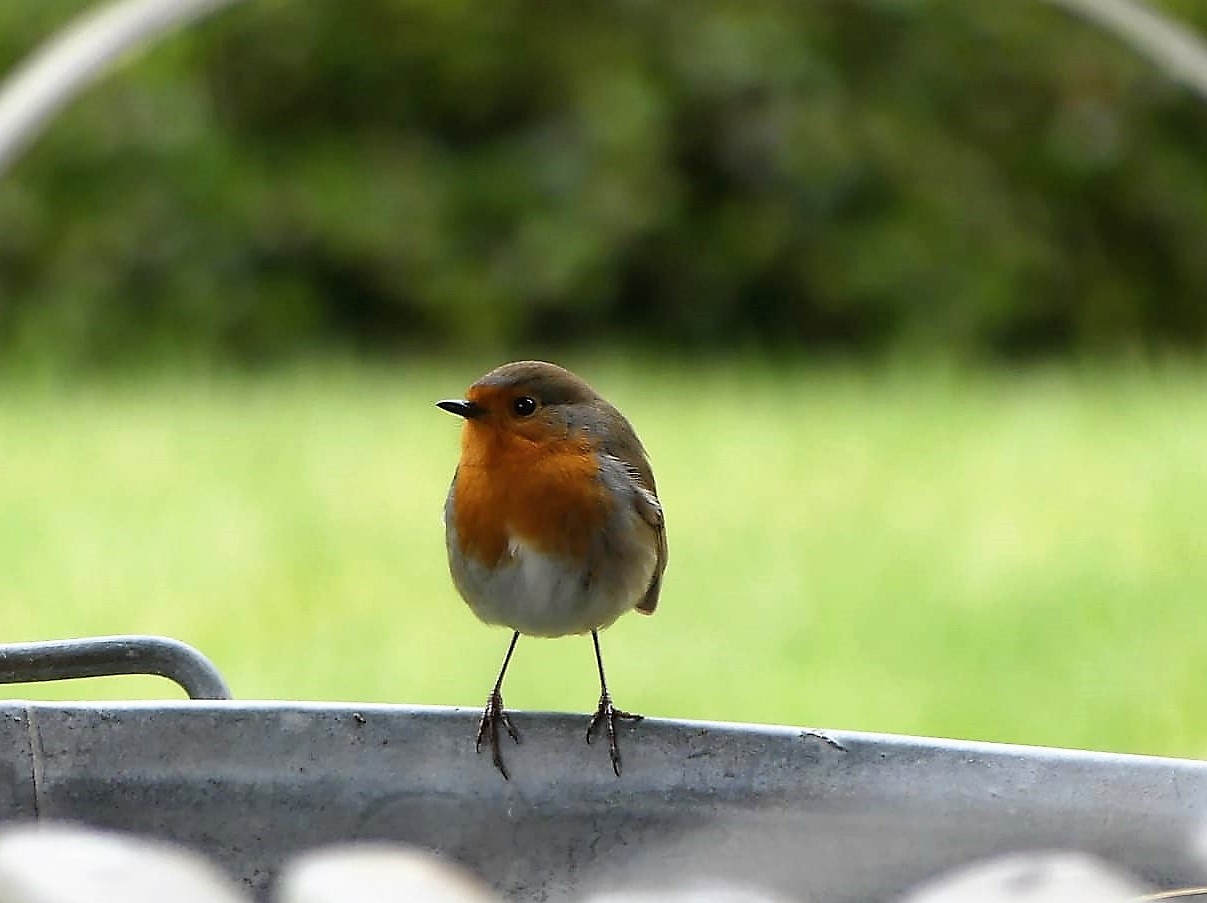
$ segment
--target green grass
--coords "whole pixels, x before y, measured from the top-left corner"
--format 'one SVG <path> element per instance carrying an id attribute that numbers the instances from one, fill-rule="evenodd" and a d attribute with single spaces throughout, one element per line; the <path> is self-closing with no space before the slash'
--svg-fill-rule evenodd
<path id="1" fill-rule="evenodd" d="M 656 617 L 627 616 L 604 636 L 605 655 L 618 704 L 652 715 L 783 723 L 1183 755 L 1207 755 L 1201 700 L 1207 665 L 1207 371 L 1186 367 L 1160 371 L 1052 370 L 1013 374 L 727 365 L 712 367 L 569 360 L 630 415 L 653 456 L 668 519 L 671 562 Z M 364 370 L 336 367 L 257 378 L 164 379 L 52 390 L 10 381 L 0 395 L 0 609 L 8 641 L 130 631 L 168 634 L 195 644 L 216 660 L 240 697 L 480 705 L 499 664 L 508 635 L 478 624 L 452 590 L 445 567 L 440 511 L 457 450 L 457 424 L 430 402 L 460 392 L 485 363 Z M 505 692 L 509 706 L 588 711 L 598 693 L 588 639 L 521 640 Z M 9 696 L 42 698 L 177 694 L 163 681 L 124 679 L 6 688 Z"/>

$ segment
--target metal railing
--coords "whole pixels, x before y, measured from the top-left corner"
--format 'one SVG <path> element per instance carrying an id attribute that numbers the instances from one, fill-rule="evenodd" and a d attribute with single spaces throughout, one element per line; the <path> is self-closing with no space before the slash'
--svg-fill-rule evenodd
<path id="1" fill-rule="evenodd" d="M 162 677 L 177 683 L 193 700 L 227 700 L 232 698 L 230 689 L 214 665 L 199 651 L 179 641 L 164 637 L 132 635 L 128 636 L 110 636 L 0 645 L 0 684 L 16 684 L 84 678 L 142 674 Z"/>

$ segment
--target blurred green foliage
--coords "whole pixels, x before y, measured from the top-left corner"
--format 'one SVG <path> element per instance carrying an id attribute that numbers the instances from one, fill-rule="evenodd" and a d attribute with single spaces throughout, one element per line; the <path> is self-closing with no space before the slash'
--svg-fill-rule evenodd
<path id="1" fill-rule="evenodd" d="M 938 346 L 949 353 L 1001 354 L 1200 345 L 1207 336 L 1207 107 L 1113 40 L 1041 3 L 968 4 L 965 0 L 614 0 L 562 3 L 444 0 L 259 0 L 233 9 L 133 61 L 74 106 L 0 185 L 0 351 L 105 364 L 151 350 L 258 360 L 318 348 L 470 347 L 526 341 L 571 342 L 604 338 L 691 347 L 804 345 L 851 350 Z M 86 4 L 78 0 L 21 0 L 0 5 L 0 65 L 9 66 Z M 1207 4 L 1186 0 L 1164 6 L 1207 30 Z"/>

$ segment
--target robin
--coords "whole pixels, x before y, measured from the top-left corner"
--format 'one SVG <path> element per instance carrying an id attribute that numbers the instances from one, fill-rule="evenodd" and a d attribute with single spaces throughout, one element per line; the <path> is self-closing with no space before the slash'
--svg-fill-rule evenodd
<path id="1" fill-rule="evenodd" d="M 501 687 L 519 636 L 556 637 L 591 633 L 601 688 L 598 706 L 585 732 L 588 744 L 602 725 L 606 734 L 613 771 L 621 775 L 615 720 L 642 718 L 616 708 L 607 688 L 598 634 L 630 609 L 652 615 L 657 605 L 668 554 L 663 515 L 646 451 L 626 418 L 584 381 L 559 365 L 535 361 L 506 363 L 483 376 L 470 387 L 464 400 L 441 400 L 436 406 L 464 418 L 460 458 L 445 505 L 446 544 L 453 583 L 472 611 L 483 623 L 507 626 L 514 632 L 478 727 L 476 749 L 489 739 L 494 764 L 507 779 L 500 748 L 500 726 L 518 743 L 520 737 L 504 708 Z"/>

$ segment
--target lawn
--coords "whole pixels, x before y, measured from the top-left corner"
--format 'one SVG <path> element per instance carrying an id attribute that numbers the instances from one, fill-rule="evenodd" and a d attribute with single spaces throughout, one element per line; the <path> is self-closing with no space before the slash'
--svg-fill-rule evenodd
<path id="1" fill-rule="evenodd" d="M 1207 665 L 1207 370 L 1193 367 L 1050 369 L 1017 372 L 724 363 L 635 364 L 595 357 L 568 361 L 629 414 L 651 452 L 667 514 L 671 555 L 661 606 L 653 619 L 629 615 L 603 636 L 605 657 L 618 705 L 651 715 L 770 722 L 1181 755 L 1207 755 L 1201 700 Z M 239 697 L 480 705 L 496 672 L 508 635 L 475 622 L 446 577 L 440 510 L 457 451 L 458 424 L 431 402 L 460 392 L 490 361 L 371 368 L 328 366 L 253 377 L 161 377 L 54 388 L 11 378 L 0 393 L 0 601 L 6 640 L 130 632 L 167 634 L 197 645 L 218 664 Z M 521 640 L 504 695 L 515 709 L 593 710 L 597 692 L 590 642 Z M 5 688 L 12 697 L 178 696 L 163 680 L 126 679 Z"/>

